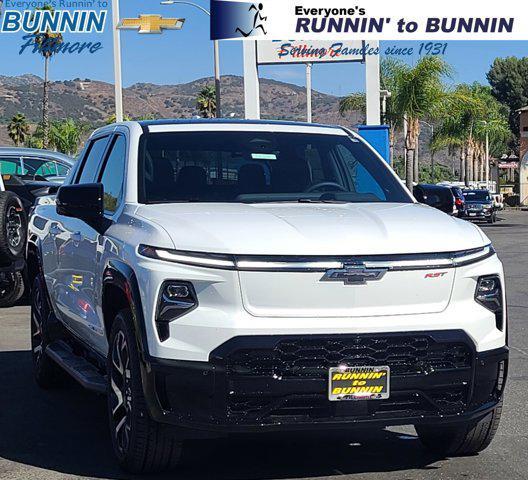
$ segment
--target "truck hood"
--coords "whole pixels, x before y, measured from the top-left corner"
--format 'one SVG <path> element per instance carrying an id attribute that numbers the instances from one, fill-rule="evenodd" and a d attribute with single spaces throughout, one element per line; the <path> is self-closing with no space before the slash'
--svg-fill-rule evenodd
<path id="1" fill-rule="evenodd" d="M 175 249 L 216 253 L 259 255 L 362 255 L 446 252 L 469 249 L 487 245 L 489 241 L 479 228 L 468 222 L 451 217 L 433 208 L 420 204 L 375 203 L 363 204 L 288 204 L 195 203 L 191 204 L 164 204 L 139 206 L 136 213 L 164 228 L 173 241 Z"/>

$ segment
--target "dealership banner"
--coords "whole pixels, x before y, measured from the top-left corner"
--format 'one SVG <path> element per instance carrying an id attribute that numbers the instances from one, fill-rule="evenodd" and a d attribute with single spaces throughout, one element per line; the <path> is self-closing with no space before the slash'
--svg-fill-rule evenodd
<path id="1" fill-rule="evenodd" d="M 320 63 L 345 61 L 350 62 L 362 62 L 365 58 L 365 45 L 363 41 L 279 41 L 259 40 L 257 43 L 257 63 L 261 65 L 300 63 Z"/>
<path id="2" fill-rule="evenodd" d="M 397 40 L 528 40 L 528 19 L 523 2 L 494 2 L 487 0 L 445 0 L 440 2 L 377 0 L 373 2 L 363 2 L 352 3 L 348 0 L 264 0 L 253 2 L 238 0 L 211 0 L 211 39 L 241 39 L 254 38 L 302 40 L 318 39 Z"/>

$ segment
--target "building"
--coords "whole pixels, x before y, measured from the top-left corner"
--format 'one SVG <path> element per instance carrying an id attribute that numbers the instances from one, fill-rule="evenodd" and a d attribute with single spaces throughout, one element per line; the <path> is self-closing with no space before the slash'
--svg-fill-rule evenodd
<path id="1" fill-rule="evenodd" d="M 518 111 L 520 115 L 520 144 L 519 167 L 519 182 L 520 204 L 528 207 L 528 105 Z"/>

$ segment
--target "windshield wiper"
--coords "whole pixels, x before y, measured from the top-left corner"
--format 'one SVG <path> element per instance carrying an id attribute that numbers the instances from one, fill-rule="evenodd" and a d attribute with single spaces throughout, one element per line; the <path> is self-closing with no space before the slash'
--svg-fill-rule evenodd
<path id="1" fill-rule="evenodd" d="M 300 198 L 296 201 L 299 203 L 326 203 L 331 204 L 348 203 L 348 202 L 340 200 L 328 199 L 318 199 L 304 198 Z"/>

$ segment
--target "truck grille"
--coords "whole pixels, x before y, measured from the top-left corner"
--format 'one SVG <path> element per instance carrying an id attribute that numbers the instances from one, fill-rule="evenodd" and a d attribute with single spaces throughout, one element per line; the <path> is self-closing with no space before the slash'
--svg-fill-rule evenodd
<path id="1" fill-rule="evenodd" d="M 409 335 L 388 334 L 384 335 L 347 335 L 282 337 L 260 348 L 234 348 L 221 357 L 226 373 L 227 417 L 236 422 L 254 420 L 273 423 L 278 421 L 282 423 L 340 418 L 389 418 L 460 413 L 467 408 L 474 354 L 470 346 L 462 341 L 439 341 L 426 334 Z M 341 364 L 352 366 L 389 366 L 391 370 L 391 395 L 389 399 L 366 402 L 330 402 L 326 394 L 329 368 Z M 446 386 L 446 374 L 450 380 Z"/>
<path id="2" fill-rule="evenodd" d="M 471 352 L 467 345 L 438 343 L 426 336 L 358 336 L 312 338 L 308 337 L 282 340 L 277 343 L 274 348 L 237 350 L 227 357 L 227 369 L 230 374 L 249 376 L 276 376 L 284 378 L 304 377 L 325 379 L 328 374 L 328 368 L 343 364 L 350 366 L 374 366 L 389 365 L 392 375 L 426 374 L 437 371 L 471 367 Z"/>

